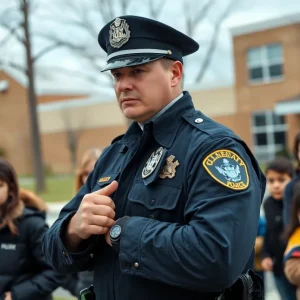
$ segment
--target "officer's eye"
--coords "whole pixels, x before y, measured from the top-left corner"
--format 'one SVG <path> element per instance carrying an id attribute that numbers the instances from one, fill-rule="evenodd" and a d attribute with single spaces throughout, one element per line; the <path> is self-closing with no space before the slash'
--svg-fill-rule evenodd
<path id="1" fill-rule="evenodd" d="M 113 79 L 119 79 L 120 78 L 122 74 L 119 72 L 115 72 L 113 74 L 112 72 L 112 76 L 115 78 Z"/>
<path id="2" fill-rule="evenodd" d="M 136 68 L 133 70 L 133 74 L 137 75 L 143 73 L 144 71 L 144 70 L 140 68 Z"/>

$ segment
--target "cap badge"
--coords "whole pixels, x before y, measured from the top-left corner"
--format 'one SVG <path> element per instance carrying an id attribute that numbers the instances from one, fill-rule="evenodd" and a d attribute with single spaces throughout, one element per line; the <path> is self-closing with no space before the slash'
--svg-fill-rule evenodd
<path id="1" fill-rule="evenodd" d="M 128 41 L 130 37 L 130 33 L 129 26 L 124 19 L 116 18 L 114 22 L 110 25 L 109 36 L 109 38 L 111 46 L 115 48 L 119 48 L 123 46 Z"/>

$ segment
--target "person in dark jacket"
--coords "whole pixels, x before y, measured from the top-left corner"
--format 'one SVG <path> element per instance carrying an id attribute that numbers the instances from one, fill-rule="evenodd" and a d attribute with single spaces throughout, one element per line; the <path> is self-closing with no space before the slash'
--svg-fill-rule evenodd
<path id="1" fill-rule="evenodd" d="M 31 192 L 24 190 L 19 191 L 17 179 L 14 169 L 6 160 L 0 158 L 0 300 L 47 300 L 52 299 L 51 293 L 59 286 L 62 281 L 63 276 L 54 271 L 45 261 L 41 246 L 41 240 L 48 228 L 45 222 L 46 205 L 42 200 Z"/>
<path id="2" fill-rule="evenodd" d="M 195 109 L 190 94 L 182 90 L 183 56 L 196 52 L 199 46 L 197 42 L 177 30 L 157 21 L 135 16 L 124 16 L 111 21 L 99 33 L 99 43 L 108 55 L 108 63 L 103 70 L 111 70 L 114 80 L 114 87 L 120 108 L 125 116 L 134 121 L 124 135 L 117 138 L 103 152 L 86 182 L 73 199 L 62 210 L 58 218 L 43 238 L 43 248 L 47 261 L 58 271 L 66 273 L 94 268 L 94 291 L 96 300 L 150 299 L 163 300 L 168 299 L 211 300 L 219 296 L 223 290 L 233 285 L 242 273 L 247 272 L 253 263 L 255 238 L 257 234 L 261 202 L 265 189 L 265 179 L 255 159 L 245 143 L 229 129 L 215 122 Z"/>
<path id="3" fill-rule="evenodd" d="M 283 203 L 282 199 L 285 186 L 291 179 L 293 175 L 293 167 L 288 158 L 283 157 L 279 157 L 269 163 L 266 168 L 265 172 L 267 180 L 267 185 L 270 195 L 264 202 L 263 206 L 267 225 L 262 252 L 262 266 L 265 271 L 270 271 L 273 273 L 277 289 L 280 295 L 282 300 L 296 300 L 296 289 L 288 281 L 284 273 L 283 258 L 286 247 L 286 242 L 283 237 L 284 230 L 283 219 Z"/>
<path id="4" fill-rule="evenodd" d="M 284 214 L 284 222 L 287 227 L 288 223 L 289 225 L 291 213 L 292 201 L 295 191 L 295 186 L 298 181 L 300 181 L 300 132 L 295 136 L 294 145 L 294 155 L 296 159 L 297 163 L 296 170 L 296 174 L 292 179 L 287 185 L 285 189 L 283 200 Z"/>

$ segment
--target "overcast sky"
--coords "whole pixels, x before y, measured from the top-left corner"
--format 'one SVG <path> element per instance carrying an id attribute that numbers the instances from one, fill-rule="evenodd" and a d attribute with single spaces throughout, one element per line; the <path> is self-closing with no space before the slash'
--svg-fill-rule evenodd
<path id="1" fill-rule="evenodd" d="M 208 70 L 200 85 L 201 89 L 214 86 L 233 84 L 232 47 L 230 29 L 232 27 L 242 25 L 285 15 L 293 14 L 298 12 L 300 17 L 300 0 L 237 0 L 237 4 L 228 17 L 223 23 L 221 31 L 219 33 L 218 45 Z M 38 63 L 37 67 L 39 74 L 38 83 L 38 87 L 55 88 L 63 87 L 67 89 L 89 88 L 94 89 L 99 86 L 89 84 L 71 76 L 59 75 L 56 73 L 55 77 L 48 69 L 54 70 L 56 66 L 67 68 L 75 74 L 78 69 L 82 70 L 86 68 L 83 62 L 71 55 L 70 51 L 60 50 L 55 50 L 42 58 Z M 209 38 L 212 33 L 212 25 L 227 4 L 229 0 L 217 0 L 217 4 L 207 17 L 197 28 L 194 38 L 199 42 L 201 47 L 199 52 L 188 58 L 186 62 L 186 81 L 187 85 L 191 85 L 205 54 L 207 47 Z M 159 17 L 159 20 L 184 31 L 184 17 L 182 14 L 188 10 L 183 10 L 183 4 L 184 0 L 165 0 L 167 1 Z M 74 33 L 72 29 L 63 30 L 52 23 L 43 22 L 42 17 L 32 19 L 32 30 L 36 32 L 40 30 L 52 32 L 54 28 L 57 33 L 64 32 L 70 36 L 79 37 Z M 0 48 L 0 56 L 17 62 L 21 62 L 24 56 L 20 47 L 15 43 L 11 42 Z M 137 1 L 132 0 L 132 5 L 129 9 L 129 14 L 135 14 L 148 17 L 149 15 L 146 9 L 147 0 L 141 1 Z M 52 5 L 52 14 L 58 18 L 63 19 L 67 11 L 59 9 L 59 5 L 53 9 L 53 5 L 48 2 L 47 6 Z M 46 10 L 43 6 L 45 0 L 33 0 L 39 5 L 38 10 L 42 12 Z M 192 5 L 204 3 L 207 1 L 194 0 L 189 0 Z M 95 28 L 99 25 L 99 30 L 103 26 L 103 22 L 95 20 Z M 35 42 L 35 49 L 40 48 L 43 42 L 40 40 Z M 4 30 L 0 30 L 0 40 L 5 34 Z M 87 3 L 89 0 L 73 0 L 82 3 Z M 96 50 L 97 37 L 96 35 L 93 41 Z M 94 76 L 103 76 L 102 74 L 94 73 Z M 109 92 L 111 88 L 106 88 L 104 91 Z M 120 0 L 110 0 L 116 3 Z M 99 47 L 99 57 L 102 51 Z M 60 0 L 52 0 L 51 3 L 55 2 Z M 0 0 L 3 5 L 5 0 Z M 162 0 L 154 0 L 158 3 Z"/>

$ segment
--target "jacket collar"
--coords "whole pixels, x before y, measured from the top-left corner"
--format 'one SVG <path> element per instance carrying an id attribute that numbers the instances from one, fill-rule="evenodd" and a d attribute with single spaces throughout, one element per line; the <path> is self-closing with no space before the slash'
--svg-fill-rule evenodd
<path id="1" fill-rule="evenodd" d="M 183 92 L 183 96 L 162 114 L 148 121 L 144 125 L 144 129 L 148 126 L 148 130 L 152 130 L 154 137 L 159 144 L 164 147 L 169 148 L 171 147 L 175 139 L 178 130 L 183 121 L 182 116 L 189 113 L 193 113 L 195 109 L 190 94 L 187 92 Z M 123 139 L 123 142 L 128 145 L 136 139 L 142 135 L 142 130 L 136 122 L 133 122 L 127 131 Z"/>

